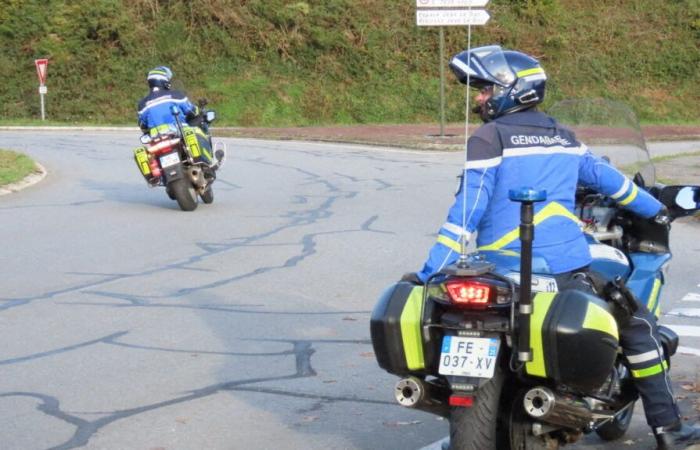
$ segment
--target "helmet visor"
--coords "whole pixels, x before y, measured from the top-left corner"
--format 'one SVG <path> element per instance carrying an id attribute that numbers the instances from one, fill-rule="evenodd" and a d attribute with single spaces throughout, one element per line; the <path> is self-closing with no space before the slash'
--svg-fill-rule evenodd
<path id="1" fill-rule="evenodd" d="M 504 87 L 510 87 L 517 77 L 506 60 L 505 56 L 500 46 L 496 45 L 489 46 L 480 47 L 467 51 L 461 52 L 452 59 L 450 65 L 460 81 L 473 87 L 480 88 L 486 85 L 496 85 Z"/>

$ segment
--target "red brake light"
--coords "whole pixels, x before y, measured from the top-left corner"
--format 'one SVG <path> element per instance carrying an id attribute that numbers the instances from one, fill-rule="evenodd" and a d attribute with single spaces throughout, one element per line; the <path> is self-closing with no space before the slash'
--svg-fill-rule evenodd
<path id="1" fill-rule="evenodd" d="M 489 304 L 491 289 L 489 285 L 468 280 L 451 280 L 444 284 L 454 305 L 460 306 L 480 308 L 484 308 Z"/>
<path id="2" fill-rule="evenodd" d="M 467 396 L 451 395 L 449 398 L 449 406 L 469 407 L 473 407 L 473 396 Z"/>

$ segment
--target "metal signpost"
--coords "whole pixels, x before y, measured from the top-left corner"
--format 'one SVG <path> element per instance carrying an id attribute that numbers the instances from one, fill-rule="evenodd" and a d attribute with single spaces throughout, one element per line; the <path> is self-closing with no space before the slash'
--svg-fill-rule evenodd
<path id="1" fill-rule="evenodd" d="M 48 59 L 36 59 L 35 62 L 36 69 L 40 84 L 39 89 L 40 96 L 41 102 L 41 117 L 43 122 L 45 119 L 45 107 L 44 96 L 47 92 L 47 88 L 45 84 L 46 80 L 47 73 Z"/>
<path id="2" fill-rule="evenodd" d="M 487 23 L 490 17 L 487 11 L 480 9 L 471 9 L 475 7 L 484 7 L 490 0 L 416 0 L 416 20 L 417 26 L 439 26 L 440 54 L 440 136 L 444 138 L 445 106 L 444 40 L 444 26 L 462 26 L 483 25 Z"/>

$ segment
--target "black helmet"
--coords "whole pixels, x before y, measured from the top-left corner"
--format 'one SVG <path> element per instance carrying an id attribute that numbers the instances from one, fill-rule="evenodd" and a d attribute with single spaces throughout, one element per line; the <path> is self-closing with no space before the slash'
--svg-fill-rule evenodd
<path id="1" fill-rule="evenodd" d="M 449 65 L 451 69 L 461 83 L 466 84 L 468 77 L 470 86 L 479 89 L 489 86 L 493 86 L 493 94 L 483 107 L 478 110 L 482 119 L 487 122 L 503 115 L 533 107 L 543 101 L 545 93 L 546 74 L 536 59 L 521 52 L 504 50 L 499 45 L 491 45 L 477 48 L 459 53 L 452 58 Z"/>
<path id="2" fill-rule="evenodd" d="M 166 89 L 171 89 L 171 80 L 173 76 L 172 71 L 168 67 L 164 66 L 160 66 L 153 69 L 148 72 L 147 80 L 148 84 L 151 89 L 155 87 Z"/>

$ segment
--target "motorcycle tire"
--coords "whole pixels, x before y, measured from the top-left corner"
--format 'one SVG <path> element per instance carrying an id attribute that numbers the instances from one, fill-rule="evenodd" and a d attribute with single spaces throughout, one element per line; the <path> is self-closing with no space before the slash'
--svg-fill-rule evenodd
<path id="1" fill-rule="evenodd" d="M 473 405 L 469 407 L 451 407 L 450 412 L 449 422 L 450 436 L 450 450 L 497 450 L 498 429 L 497 429 L 500 399 L 505 377 L 501 368 L 497 368 L 492 379 L 480 388 L 473 398 Z"/>
<path id="2" fill-rule="evenodd" d="M 171 187 L 172 191 L 179 206 L 183 211 L 194 211 L 197 207 L 198 204 L 196 191 L 189 181 L 184 178 L 176 180 L 168 187 Z"/>
<path id="3" fill-rule="evenodd" d="M 619 414 L 612 420 L 595 429 L 596 434 L 602 439 L 606 441 L 613 441 L 619 439 L 626 434 L 631 422 L 634 412 L 634 407 L 636 402 L 635 402 L 623 412 Z"/>
<path id="4" fill-rule="evenodd" d="M 213 190 L 211 186 L 210 186 L 200 195 L 202 200 L 205 204 L 209 204 L 213 203 L 214 199 L 214 195 Z"/>
<path id="5" fill-rule="evenodd" d="M 171 200 L 176 200 L 176 198 L 171 188 L 169 186 L 167 187 L 166 188 L 166 193 Z"/>

